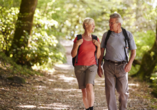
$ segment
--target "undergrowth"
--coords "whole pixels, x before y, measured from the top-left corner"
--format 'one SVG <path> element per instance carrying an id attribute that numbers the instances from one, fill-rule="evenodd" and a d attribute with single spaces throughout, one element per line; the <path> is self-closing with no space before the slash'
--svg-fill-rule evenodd
<path id="1" fill-rule="evenodd" d="M 0 52 L 0 74 L 11 75 L 24 75 L 28 76 L 37 75 L 42 75 L 42 73 L 40 71 L 34 70 L 33 69 L 26 66 L 22 66 L 15 63 L 17 62 L 14 62 L 12 58 L 6 56 L 4 53 Z"/>

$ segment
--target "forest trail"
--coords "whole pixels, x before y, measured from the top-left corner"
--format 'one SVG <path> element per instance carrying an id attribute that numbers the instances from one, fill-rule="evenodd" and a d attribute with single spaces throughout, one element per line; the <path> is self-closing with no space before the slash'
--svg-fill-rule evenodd
<path id="1" fill-rule="evenodd" d="M 71 64 L 71 59 L 70 55 L 71 47 L 70 45 L 63 45 L 66 47 L 67 53 L 67 60 L 68 58 L 67 64 L 56 64 L 54 68 L 55 69 L 53 69 L 49 71 L 45 71 L 45 74 L 42 76 L 36 76 L 30 77 L 26 79 L 26 83 L 22 86 L 13 86 L 5 85 L 1 81 L 0 88 L 0 110 L 85 110 L 84 107 L 82 99 L 82 95 L 81 90 L 78 89 L 77 81 L 74 74 L 74 69 L 72 65 Z M 135 79 L 129 78 L 129 94 L 130 92 L 128 103 L 128 109 L 126 110 L 157 110 L 152 107 L 157 105 L 157 103 L 152 100 L 157 100 L 150 95 L 151 90 L 146 83 L 142 82 L 139 82 Z M 104 77 L 102 78 L 98 77 L 98 74 L 95 79 L 95 84 L 94 88 L 95 96 L 94 110 L 108 110 L 106 101 L 105 92 Z M 117 107 L 118 105 L 118 95 L 116 92 L 117 98 Z M 67 42 L 63 44 L 71 44 Z"/>

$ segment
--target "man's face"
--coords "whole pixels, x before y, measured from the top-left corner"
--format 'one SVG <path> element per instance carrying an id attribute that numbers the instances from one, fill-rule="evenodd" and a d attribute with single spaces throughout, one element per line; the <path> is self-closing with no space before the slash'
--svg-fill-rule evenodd
<path id="1" fill-rule="evenodd" d="M 117 23 L 117 19 L 115 18 L 110 18 L 109 23 L 110 30 L 116 32 L 119 28 L 120 23 Z"/>

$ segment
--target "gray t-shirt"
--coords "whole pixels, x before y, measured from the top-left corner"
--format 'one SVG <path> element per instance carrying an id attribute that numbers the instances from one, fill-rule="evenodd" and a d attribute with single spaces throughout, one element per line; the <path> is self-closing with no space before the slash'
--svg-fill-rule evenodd
<path id="1" fill-rule="evenodd" d="M 101 48 L 106 48 L 105 58 L 106 60 L 117 61 L 126 61 L 126 58 L 124 50 L 125 44 L 125 35 L 124 37 L 123 32 L 117 33 L 116 33 L 112 31 L 107 42 L 106 47 L 105 46 L 105 41 L 107 34 L 107 32 L 104 33 L 102 39 L 101 44 Z M 131 33 L 132 32 L 127 31 L 127 34 L 129 38 L 130 44 L 130 50 L 134 50 L 135 49 L 137 48 L 133 37 Z M 127 49 L 126 48 L 127 54 L 128 56 L 129 54 L 129 50 Z"/>

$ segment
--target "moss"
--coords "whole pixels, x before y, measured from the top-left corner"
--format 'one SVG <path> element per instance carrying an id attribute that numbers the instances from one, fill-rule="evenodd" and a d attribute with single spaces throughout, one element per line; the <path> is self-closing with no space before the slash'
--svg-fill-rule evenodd
<path id="1" fill-rule="evenodd" d="M 152 92 L 151 93 L 153 96 L 157 98 L 157 86 L 155 87 L 154 87 Z"/>
<path id="2" fill-rule="evenodd" d="M 20 85 L 26 83 L 25 79 L 21 77 L 15 76 L 11 76 L 13 77 L 9 77 L 7 78 L 10 83 L 13 84 L 19 84 Z"/>

